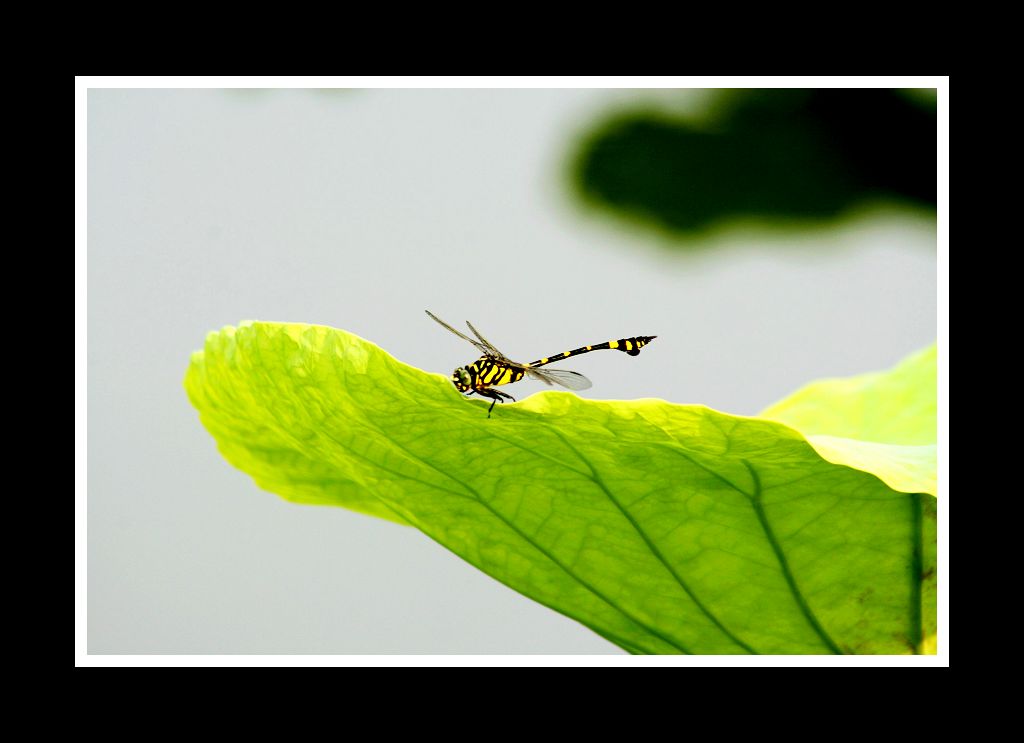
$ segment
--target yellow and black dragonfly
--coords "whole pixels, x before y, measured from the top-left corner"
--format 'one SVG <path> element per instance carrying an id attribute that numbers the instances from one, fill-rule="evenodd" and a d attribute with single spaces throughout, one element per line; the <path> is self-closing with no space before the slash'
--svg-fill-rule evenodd
<path id="1" fill-rule="evenodd" d="M 487 340 L 467 321 L 467 325 L 476 339 L 471 338 L 444 322 L 427 310 L 428 316 L 451 332 L 475 346 L 483 355 L 471 364 L 455 369 L 451 378 L 454 385 L 459 391 L 468 395 L 476 394 L 493 400 L 487 412 L 489 417 L 496 403 L 516 399 L 510 395 L 491 388 L 520 381 L 525 376 L 541 381 L 549 385 L 556 384 L 574 391 L 585 390 L 592 386 L 591 381 L 581 374 L 571 371 L 538 368 L 563 359 L 597 350 L 610 349 L 622 351 L 632 356 L 638 355 L 641 349 L 657 336 L 641 336 L 604 342 L 599 344 L 584 346 L 526 364 L 512 361 Z"/>

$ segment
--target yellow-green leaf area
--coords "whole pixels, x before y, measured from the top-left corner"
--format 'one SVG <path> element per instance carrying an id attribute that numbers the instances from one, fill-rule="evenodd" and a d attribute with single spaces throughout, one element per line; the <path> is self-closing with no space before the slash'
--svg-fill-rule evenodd
<path id="1" fill-rule="evenodd" d="M 821 380 L 808 385 L 762 412 L 762 417 L 781 421 L 800 431 L 823 457 L 832 462 L 846 465 L 874 473 L 894 489 L 906 492 L 937 493 L 936 359 L 937 350 L 934 345 L 911 356 L 887 372 L 871 373 L 849 378 Z"/>

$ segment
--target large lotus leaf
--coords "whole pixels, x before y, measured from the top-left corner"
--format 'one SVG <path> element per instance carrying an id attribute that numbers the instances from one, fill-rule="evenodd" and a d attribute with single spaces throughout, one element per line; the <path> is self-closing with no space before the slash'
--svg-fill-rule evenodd
<path id="1" fill-rule="evenodd" d="M 907 653 L 933 649 L 935 625 L 935 499 L 889 488 L 890 453 L 872 459 L 870 445 L 890 445 L 892 437 L 868 436 L 866 449 L 838 464 L 805 437 L 830 436 L 851 441 L 882 428 L 816 425 L 812 414 L 770 410 L 779 421 L 728 415 L 700 406 L 672 404 L 661 400 L 593 401 L 562 392 L 544 392 L 485 416 L 485 402 L 464 400 L 445 377 L 404 365 L 376 346 L 347 332 L 319 326 L 257 322 L 209 334 L 204 350 L 194 354 L 185 382 L 189 396 L 225 457 L 267 489 L 298 502 L 336 505 L 415 526 L 472 564 L 527 596 L 571 617 L 633 653 Z M 934 408 L 934 387 L 907 385 L 905 394 L 865 396 L 846 413 L 883 400 L 893 415 Z M 927 482 L 926 462 L 904 462 L 916 482 Z M 916 397 L 931 394 L 931 408 Z"/>

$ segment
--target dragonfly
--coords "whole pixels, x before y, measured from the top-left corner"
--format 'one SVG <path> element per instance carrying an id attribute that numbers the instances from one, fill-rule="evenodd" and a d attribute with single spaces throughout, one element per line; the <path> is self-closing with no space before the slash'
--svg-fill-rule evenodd
<path id="1" fill-rule="evenodd" d="M 472 363 L 455 369 L 450 379 L 457 389 L 468 396 L 475 394 L 493 400 L 488 411 L 488 419 L 497 402 L 515 401 L 514 396 L 492 388 L 517 382 L 526 377 L 538 380 L 550 385 L 556 384 L 574 391 L 586 390 L 592 386 L 592 382 L 580 373 L 566 370 L 540 368 L 557 361 L 594 351 L 607 349 L 618 350 L 634 356 L 657 336 L 639 336 L 609 341 L 603 343 L 581 347 L 529 363 L 520 363 L 511 360 L 486 339 L 470 322 L 465 321 L 475 339 L 462 333 L 427 310 L 425 314 L 449 331 L 473 345 L 482 355 Z"/>

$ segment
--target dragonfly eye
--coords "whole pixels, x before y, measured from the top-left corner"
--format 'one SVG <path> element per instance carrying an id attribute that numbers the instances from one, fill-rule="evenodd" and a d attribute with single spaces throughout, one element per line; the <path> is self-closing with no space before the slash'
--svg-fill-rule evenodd
<path id="1" fill-rule="evenodd" d="M 465 368 L 461 366 L 461 368 L 456 369 L 453 375 L 462 385 L 469 386 L 471 381 L 471 377 Z"/>

